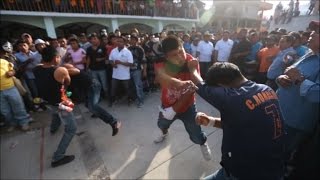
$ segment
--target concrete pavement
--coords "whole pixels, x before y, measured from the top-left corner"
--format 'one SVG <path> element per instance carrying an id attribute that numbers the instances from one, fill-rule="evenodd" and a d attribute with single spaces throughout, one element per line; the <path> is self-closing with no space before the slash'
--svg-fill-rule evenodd
<path id="1" fill-rule="evenodd" d="M 33 129 L 31 131 L 24 133 L 18 130 L 13 133 L 1 133 L 1 179 L 198 179 L 210 174 L 219 168 L 221 142 L 222 138 L 222 131 L 215 128 L 203 128 L 208 136 L 208 142 L 213 154 L 213 160 L 208 162 L 203 159 L 199 145 L 193 144 L 190 140 L 182 122 L 178 120 L 173 123 L 169 131 L 169 136 L 167 140 L 159 144 L 154 144 L 153 140 L 160 132 L 157 127 L 158 106 L 160 102 L 160 93 L 152 93 L 147 96 L 143 108 L 137 108 L 135 105 L 127 106 L 126 102 L 120 102 L 109 109 L 106 102 L 101 102 L 102 106 L 107 108 L 110 113 L 122 121 L 122 127 L 118 135 L 114 137 L 111 136 L 111 127 L 99 119 L 93 119 L 87 109 L 81 104 L 76 107 L 75 111 L 75 115 L 77 119 L 78 127 L 77 133 L 67 151 L 67 154 L 73 154 L 77 157 L 73 162 L 56 168 L 50 168 L 51 157 L 57 146 L 63 133 L 63 127 L 54 135 L 50 135 L 49 131 L 50 117 L 47 112 L 43 112 L 32 114 L 35 121 L 32 125 Z M 219 116 L 218 112 L 201 98 L 197 96 L 197 109 L 215 116 Z"/>

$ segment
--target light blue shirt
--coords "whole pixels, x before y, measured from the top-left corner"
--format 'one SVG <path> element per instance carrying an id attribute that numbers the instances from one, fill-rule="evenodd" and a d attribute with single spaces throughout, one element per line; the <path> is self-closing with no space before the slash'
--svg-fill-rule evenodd
<path id="1" fill-rule="evenodd" d="M 309 48 L 303 45 L 301 45 L 293 49 L 296 51 L 297 55 L 299 58 L 305 55 L 309 50 Z"/>
<path id="2" fill-rule="evenodd" d="M 300 86 L 292 84 L 290 87 L 284 88 L 280 86 L 277 92 L 279 99 L 281 110 L 284 117 L 284 123 L 289 126 L 306 132 L 312 132 L 316 126 L 319 116 L 319 105 L 320 99 L 319 95 L 320 91 L 320 73 L 319 62 L 320 64 L 319 54 L 315 55 L 311 50 L 306 55 L 299 59 L 300 60 L 291 66 L 298 68 L 297 69 L 304 75 L 305 79 L 300 85 Z"/>
<path id="3" fill-rule="evenodd" d="M 253 45 L 252 45 L 251 49 L 250 54 L 246 57 L 247 61 L 256 61 L 257 59 L 257 53 L 259 52 L 263 45 L 261 42 L 257 42 Z"/>
<path id="4" fill-rule="evenodd" d="M 280 51 L 274 59 L 268 70 L 267 75 L 268 79 L 274 80 L 275 79 L 283 73 L 286 67 L 290 66 L 293 62 L 294 61 L 289 62 L 285 62 L 284 57 L 289 54 L 293 56 L 294 55 L 296 54 L 295 50 L 291 47 L 284 50 Z"/>
<path id="5" fill-rule="evenodd" d="M 33 61 L 27 65 L 25 73 L 26 77 L 26 78 L 31 79 L 35 79 L 35 77 L 32 71 L 33 68 L 40 63 L 41 59 L 39 61 L 39 57 L 38 57 L 35 52 L 30 51 L 28 55 L 24 53 L 19 52 L 15 54 L 14 54 L 18 61 L 18 67 L 19 65 L 19 64 L 23 63 L 29 59 L 33 59 Z M 36 55 L 36 57 L 34 56 Z"/>

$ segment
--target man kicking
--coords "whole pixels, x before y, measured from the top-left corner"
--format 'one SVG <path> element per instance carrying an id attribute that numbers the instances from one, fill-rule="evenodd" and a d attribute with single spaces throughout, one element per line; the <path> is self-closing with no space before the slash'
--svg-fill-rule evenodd
<path id="1" fill-rule="evenodd" d="M 195 104 L 195 99 L 194 92 L 196 89 L 195 85 L 191 81 L 191 74 L 188 67 L 188 63 L 195 59 L 190 55 L 185 53 L 182 45 L 176 36 L 167 36 L 162 42 L 162 50 L 165 55 L 165 61 L 160 63 L 155 64 L 156 76 L 157 81 L 161 84 L 161 104 L 158 120 L 158 126 L 162 132 L 160 136 L 155 139 L 154 143 L 161 143 L 168 135 L 168 130 L 171 124 L 177 119 L 182 120 L 192 142 L 199 144 L 204 158 L 207 161 L 211 160 L 211 152 L 207 143 L 207 139 L 205 133 L 202 131 L 200 126 L 196 124 L 194 120 L 197 114 Z M 199 72 L 199 67 L 196 68 Z"/>

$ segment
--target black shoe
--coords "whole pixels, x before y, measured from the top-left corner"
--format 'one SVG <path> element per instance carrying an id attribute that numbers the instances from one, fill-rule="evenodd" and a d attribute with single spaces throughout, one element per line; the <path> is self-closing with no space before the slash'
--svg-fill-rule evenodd
<path id="1" fill-rule="evenodd" d="M 118 135 L 116 134 L 118 133 L 120 126 L 121 128 L 121 122 L 118 122 L 114 123 L 112 126 L 111 124 L 112 128 L 112 136 Z"/>
<path id="2" fill-rule="evenodd" d="M 98 118 L 98 116 L 94 114 L 93 115 L 92 113 L 91 118 Z"/>
<path id="3" fill-rule="evenodd" d="M 53 130 L 51 128 L 50 133 L 52 135 L 54 135 L 58 130 L 59 129 Z"/>
<path id="4" fill-rule="evenodd" d="M 53 167 L 53 168 L 58 166 L 66 164 L 74 160 L 75 158 L 75 156 L 73 155 L 68 155 L 70 156 L 65 156 L 61 159 L 57 161 L 53 162 L 51 162 L 51 167 Z"/>

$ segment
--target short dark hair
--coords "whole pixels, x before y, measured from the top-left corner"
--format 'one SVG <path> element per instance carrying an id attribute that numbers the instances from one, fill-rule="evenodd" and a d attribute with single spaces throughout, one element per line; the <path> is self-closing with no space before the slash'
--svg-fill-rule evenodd
<path id="1" fill-rule="evenodd" d="M 289 35 L 284 35 L 280 37 L 283 38 L 287 41 L 285 42 L 287 42 L 292 44 L 294 41 L 294 37 Z"/>
<path id="2" fill-rule="evenodd" d="M 139 40 L 138 36 L 133 35 L 132 34 L 131 39 L 135 39 L 137 42 Z"/>
<path id="3" fill-rule="evenodd" d="M 226 62 L 216 62 L 218 63 L 214 63 L 209 69 L 206 75 L 206 80 L 205 78 L 206 83 L 210 86 L 217 86 L 220 84 L 229 84 L 238 79 L 244 76 L 243 75 L 238 67 L 238 66 L 232 63 Z"/>
<path id="4" fill-rule="evenodd" d="M 293 37 L 294 37 L 294 40 L 300 40 L 301 39 L 301 35 L 297 32 L 292 32 L 288 34 Z"/>
<path id="5" fill-rule="evenodd" d="M 165 54 L 173 50 L 174 50 L 178 49 L 181 45 L 180 41 L 179 40 L 176 36 L 170 35 L 166 37 L 162 42 L 162 50 L 164 54 Z"/>
<path id="6" fill-rule="evenodd" d="M 22 44 L 23 43 L 28 44 L 28 42 L 26 40 L 20 39 L 16 42 L 16 45 Z"/>
<path id="7" fill-rule="evenodd" d="M 51 46 L 48 46 L 44 48 L 41 53 L 42 57 L 42 61 L 47 62 L 51 62 L 55 56 L 59 56 L 59 52 L 56 50 L 57 49 Z"/>

